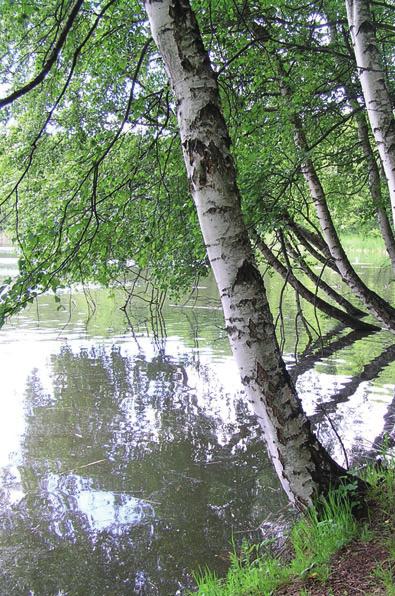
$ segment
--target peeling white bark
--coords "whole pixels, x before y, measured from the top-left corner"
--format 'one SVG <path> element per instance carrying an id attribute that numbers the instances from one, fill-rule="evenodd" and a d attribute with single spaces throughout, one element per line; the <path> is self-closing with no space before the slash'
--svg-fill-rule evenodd
<path id="1" fill-rule="evenodd" d="M 393 223 L 395 224 L 395 122 L 390 98 L 385 79 L 375 33 L 375 27 L 370 9 L 368 0 L 346 0 L 347 15 L 352 39 L 359 77 L 371 126 L 379 151 L 389 190 L 391 202 Z"/>
<path id="2" fill-rule="evenodd" d="M 344 472 L 328 455 L 314 436 L 283 362 L 279 350 L 261 276 L 256 266 L 241 211 L 235 171 L 227 128 L 222 115 L 216 79 L 203 46 L 197 23 L 187 0 L 146 0 L 146 8 L 153 36 L 166 67 L 177 102 L 177 114 L 185 164 L 207 251 L 220 294 L 229 340 L 248 396 L 254 407 L 264 431 L 270 454 L 282 484 L 291 501 L 301 506 L 310 504 L 315 493 L 326 491 L 331 482 L 336 483 Z"/>

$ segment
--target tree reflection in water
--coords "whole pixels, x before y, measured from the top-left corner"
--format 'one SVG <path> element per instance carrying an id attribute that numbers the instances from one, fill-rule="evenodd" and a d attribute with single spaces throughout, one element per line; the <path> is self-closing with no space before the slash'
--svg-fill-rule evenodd
<path id="1" fill-rule="evenodd" d="M 76 353 L 67 345 L 51 361 L 53 394 L 43 391 L 37 371 L 30 376 L 26 394 L 26 430 L 22 443 L 20 466 L 3 470 L 1 519 L 3 571 L 0 582 L 0 592 L 10 594 L 34 593 L 41 594 L 167 594 L 192 584 L 190 572 L 208 563 L 219 571 L 224 569 L 232 533 L 256 527 L 268 514 L 281 508 L 285 503 L 268 461 L 262 458 L 262 445 L 257 426 L 240 400 L 234 403 L 215 382 L 209 369 L 199 368 L 206 385 L 203 393 L 190 387 L 188 376 L 197 368 L 190 353 L 176 360 L 162 353 L 149 359 L 142 353 L 134 357 L 124 354 L 117 347 L 82 349 Z M 220 417 L 224 409 L 231 411 L 229 418 Z"/>

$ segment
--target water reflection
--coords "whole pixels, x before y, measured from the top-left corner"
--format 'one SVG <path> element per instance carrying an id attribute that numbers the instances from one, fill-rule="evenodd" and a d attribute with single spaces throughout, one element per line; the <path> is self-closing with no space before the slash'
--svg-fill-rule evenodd
<path id="1" fill-rule="evenodd" d="M 337 460 L 344 465 L 349 461 L 356 462 L 367 457 L 371 457 L 382 445 L 384 432 L 395 437 L 394 426 L 390 426 L 391 418 L 389 414 L 394 395 L 395 361 L 395 348 L 391 334 L 380 334 L 357 339 L 349 346 L 348 341 L 352 334 L 347 334 L 345 344 L 340 340 L 334 342 L 339 349 L 332 353 L 331 346 L 323 350 L 323 357 L 317 360 L 314 367 L 298 377 L 297 388 L 303 396 L 305 408 L 318 434 Z M 304 371 L 306 363 L 302 362 L 293 368 L 295 373 Z M 344 458 L 344 447 L 348 454 L 348 458 Z"/>
<path id="2" fill-rule="evenodd" d="M 193 388 L 193 356 L 186 354 L 179 362 L 162 354 L 150 359 L 141 353 L 131 355 L 119 347 L 93 346 L 75 350 L 67 343 L 51 359 L 52 391 L 44 390 L 37 370 L 30 375 L 26 390 L 25 408 L 26 426 L 21 448 L 21 461 L 16 470 L 3 469 L 2 549 L 6 554 L 13 545 L 13 562 L 5 568 L 0 584 L 2 593 L 17 594 L 32 591 L 39 594 L 63 592 L 73 594 L 175 593 L 175 589 L 192 584 L 190 571 L 209 562 L 219 570 L 224 570 L 226 550 L 233 532 L 256 527 L 269 512 L 284 506 L 284 500 L 272 471 L 263 453 L 259 431 L 242 401 L 232 401 L 222 387 L 226 410 L 214 403 L 219 397 L 210 383 L 211 370 L 200 365 L 206 384 Z"/>
<path id="3" fill-rule="evenodd" d="M 260 525 L 270 514 L 274 520 L 286 503 L 268 460 L 257 423 L 243 397 L 237 372 L 230 354 L 213 281 L 208 279 L 192 305 L 165 305 L 164 316 L 169 337 L 153 342 L 146 332 L 146 313 L 133 309 L 134 334 L 128 328 L 119 297 L 93 288 L 91 294 L 98 306 L 95 314 L 89 318 L 83 293 L 62 294 L 62 310 L 50 295 L 44 297 L 0 331 L 0 356 L 2 364 L 2 399 L 0 403 L 0 520 L 1 594 L 80 595 L 175 594 L 194 584 L 190 573 L 205 564 L 221 572 L 226 568 L 230 539 L 261 539 Z M 324 318 L 319 323 L 325 336 L 295 360 L 293 353 L 295 309 L 293 292 L 285 291 L 283 308 L 288 325 L 285 346 L 287 359 L 306 408 L 326 446 L 342 461 L 343 455 L 339 435 L 351 459 L 375 448 L 385 432 L 394 432 L 394 389 L 393 336 L 384 332 L 367 335 L 340 329 Z M 364 268 L 365 279 L 373 286 L 383 282 L 383 293 L 390 299 L 391 287 L 374 267 Z M 269 292 L 274 310 L 282 282 L 272 277 Z M 15 256 L 9 251 L 0 262 L 0 272 L 15 267 Z"/>

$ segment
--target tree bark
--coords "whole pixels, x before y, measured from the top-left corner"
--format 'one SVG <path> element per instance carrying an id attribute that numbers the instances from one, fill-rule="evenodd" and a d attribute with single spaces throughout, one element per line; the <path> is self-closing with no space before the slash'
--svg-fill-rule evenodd
<path id="1" fill-rule="evenodd" d="M 386 83 L 375 33 L 375 26 L 370 9 L 368 0 L 346 0 L 347 15 L 358 69 L 358 74 L 364 97 L 370 124 L 376 141 L 387 180 L 391 202 L 393 223 L 395 224 L 395 123 L 390 96 Z"/>
<path id="2" fill-rule="evenodd" d="M 311 504 L 315 494 L 327 491 L 329 486 L 338 482 L 344 471 L 328 454 L 314 436 L 280 354 L 261 276 L 257 268 L 242 215 L 233 158 L 230 152 L 230 140 L 221 109 L 216 78 L 203 45 L 196 19 L 187 0 L 146 0 L 146 8 L 153 36 L 166 67 L 177 103 L 177 115 L 186 170 L 209 258 L 220 294 L 228 336 L 244 387 L 264 430 L 270 454 L 281 482 L 291 501 L 301 507 Z"/>
<path id="3" fill-rule="evenodd" d="M 355 65 L 355 54 L 352 49 L 344 32 L 343 32 L 350 57 L 347 66 L 346 73 L 346 81 L 344 85 L 345 93 L 349 103 L 355 115 L 355 119 L 357 123 L 358 136 L 362 151 L 365 158 L 368 170 L 368 185 L 374 208 L 375 208 L 377 220 L 391 264 L 393 270 L 395 273 L 395 241 L 393 231 L 386 211 L 381 189 L 381 181 L 379 169 L 369 137 L 369 128 L 367 123 L 365 110 L 361 110 L 357 97 L 363 95 L 362 89 L 359 81 L 352 80 L 352 76 L 349 68 L 350 64 Z M 333 23 L 330 28 L 332 41 L 335 48 L 337 45 L 337 33 L 336 28 Z M 342 62 L 337 56 L 336 60 L 339 66 L 342 67 Z"/>

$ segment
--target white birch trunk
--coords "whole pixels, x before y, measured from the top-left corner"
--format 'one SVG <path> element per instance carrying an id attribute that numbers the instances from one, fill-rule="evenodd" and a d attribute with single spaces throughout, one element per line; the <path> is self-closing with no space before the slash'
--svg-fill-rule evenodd
<path id="1" fill-rule="evenodd" d="M 315 493 L 325 492 L 331 483 L 336 484 L 344 471 L 331 459 L 314 436 L 281 357 L 261 275 L 257 269 L 242 216 L 233 159 L 229 149 L 230 141 L 221 110 L 216 78 L 202 43 L 197 23 L 187 0 L 146 0 L 146 8 L 153 36 L 166 67 L 177 102 L 177 114 L 185 164 L 204 239 L 221 298 L 227 331 L 244 387 L 264 430 L 270 454 L 281 482 L 291 501 L 300 506 L 309 506 Z"/>
<path id="2" fill-rule="evenodd" d="M 395 122 L 389 93 L 386 84 L 375 33 L 375 27 L 370 9 L 368 0 L 346 0 L 347 14 L 359 76 L 370 123 L 379 151 L 388 185 L 391 201 L 393 222 L 395 225 Z"/>
<path id="3" fill-rule="evenodd" d="M 360 105 L 355 97 L 352 89 L 354 86 L 350 75 L 348 82 L 344 85 L 346 96 L 351 107 L 354 111 L 358 129 L 358 136 L 368 169 L 368 183 L 370 192 L 375 209 L 378 223 L 385 245 L 388 254 L 390 259 L 393 272 L 395 273 L 395 241 L 394 236 L 388 216 L 385 208 L 381 190 L 381 182 L 379 168 L 370 141 L 368 124 L 366 118 L 365 113 L 360 111 Z M 336 48 L 337 36 L 336 28 L 333 23 L 330 28 L 331 34 L 331 41 Z M 342 67 L 341 61 L 337 58 L 337 64 Z M 362 92 L 361 85 L 358 86 Z M 332 20 L 328 17 L 328 21 Z"/>
<path id="4" fill-rule="evenodd" d="M 368 125 L 364 114 L 357 114 L 358 135 L 363 153 L 365 157 L 368 168 L 368 179 L 369 189 L 376 212 L 378 223 L 392 267 L 393 272 L 395 272 L 395 243 L 394 236 L 383 202 L 379 169 L 372 148 L 369 137 Z M 356 104 L 354 107 L 357 108 Z"/>

